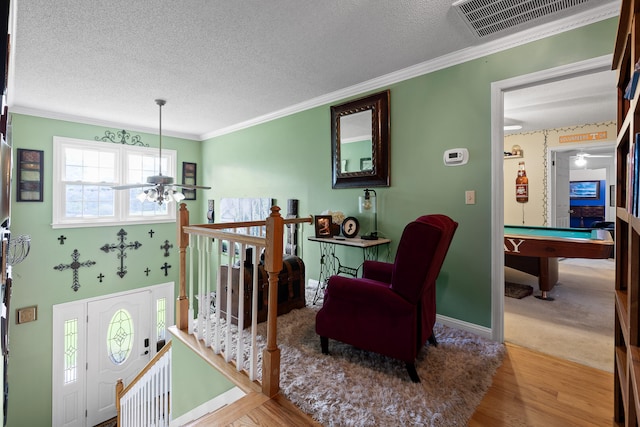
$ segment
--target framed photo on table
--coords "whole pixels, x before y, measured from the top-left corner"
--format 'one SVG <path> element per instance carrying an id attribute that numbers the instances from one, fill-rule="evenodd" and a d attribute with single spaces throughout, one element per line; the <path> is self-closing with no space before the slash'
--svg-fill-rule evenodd
<path id="1" fill-rule="evenodd" d="M 182 184 L 189 185 L 196 185 L 196 175 L 197 167 L 196 163 L 183 162 L 182 179 Z M 189 189 L 183 188 L 182 192 L 186 198 L 183 200 L 196 200 L 196 189 Z"/>
<path id="2" fill-rule="evenodd" d="M 315 237 L 319 238 L 323 237 L 327 237 L 327 238 L 332 236 L 331 226 L 332 222 L 332 215 L 317 215 L 314 217 L 315 233 Z"/>

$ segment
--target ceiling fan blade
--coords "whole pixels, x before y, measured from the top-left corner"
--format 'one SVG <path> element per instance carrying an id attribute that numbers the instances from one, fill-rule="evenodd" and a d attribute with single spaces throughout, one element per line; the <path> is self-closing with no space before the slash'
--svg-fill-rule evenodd
<path id="1" fill-rule="evenodd" d="M 143 187 L 156 186 L 152 184 L 129 184 L 127 185 L 113 186 L 110 188 L 117 190 L 129 189 L 136 188 L 141 188 Z"/>
<path id="2" fill-rule="evenodd" d="M 187 189 L 211 189 L 211 187 L 207 186 L 203 186 L 184 184 L 172 184 L 173 186 L 180 187 Z"/>

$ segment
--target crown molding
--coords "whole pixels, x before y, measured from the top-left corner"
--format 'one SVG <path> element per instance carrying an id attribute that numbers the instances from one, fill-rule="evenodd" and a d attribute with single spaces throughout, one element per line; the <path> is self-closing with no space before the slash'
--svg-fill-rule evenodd
<path id="1" fill-rule="evenodd" d="M 355 96 L 449 67 L 535 41 L 617 16 L 619 12 L 617 5 L 610 3 L 551 23 L 541 25 L 524 31 L 476 46 L 468 48 L 408 67 L 352 86 L 328 93 L 292 106 L 233 125 L 203 134 L 170 131 L 163 129 L 163 135 L 192 140 L 201 141 L 224 135 L 317 107 Z M 15 105 L 9 105 L 10 113 L 30 115 L 39 117 L 118 129 L 124 127 L 121 123 L 53 112 Z M 126 130 L 153 134 L 157 134 L 157 129 L 127 125 Z"/>
<path id="2" fill-rule="evenodd" d="M 130 132 L 139 132 L 151 134 L 158 134 L 159 129 L 132 125 L 123 125 L 122 123 L 84 117 L 48 111 L 14 105 L 9 107 L 10 113 L 27 115 L 50 119 L 97 126 L 113 129 L 124 129 Z M 172 131 L 163 128 L 163 136 L 168 136 L 190 140 L 201 141 L 200 135 L 192 133 L 188 133 Z"/>
<path id="3" fill-rule="evenodd" d="M 200 135 L 200 139 L 204 140 L 220 136 L 244 129 L 313 108 L 378 89 L 416 77 L 512 48 L 614 17 L 619 15 L 618 5 L 610 3 L 570 17 L 536 27 L 480 45 L 460 50 L 410 67 L 336 91 L 309 100 L 238 124 Z"/>

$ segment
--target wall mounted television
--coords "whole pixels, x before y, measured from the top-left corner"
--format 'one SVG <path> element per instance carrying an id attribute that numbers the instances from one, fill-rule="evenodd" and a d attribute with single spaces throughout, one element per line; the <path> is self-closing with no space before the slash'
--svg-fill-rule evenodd
<path id="1" fill-rule="evenodd" d="M 570 190 L 569 194 L 571 200 L 595 200 L 600 199 L 600 181 L 596 180 L 592 181 L 571 181 L 569 185 L 570 185 Z"/>

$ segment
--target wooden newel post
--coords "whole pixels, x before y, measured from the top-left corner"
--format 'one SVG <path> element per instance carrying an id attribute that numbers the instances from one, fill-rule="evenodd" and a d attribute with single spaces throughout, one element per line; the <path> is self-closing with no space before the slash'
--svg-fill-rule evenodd
<path id="1" fill-rule="evenodd" d="M 188 328 L 188 315 L 189 303 L 186 292 L 186 249 L 189 244 L 189 236 L 182 228 L 189 225 L 189 212 L 186 207 L 186 204 L 182 203 L 179 210 L 178 227 L 179 262 L 179 295 L 176 304 L 176 326 L 181 330 L 186 331 Z"/>
<path id="2" fill-rule="evenodd" d="M 121 423 L 120 419 L 121 413 L 120 401 L 120 397 L 123 391 L 124 387 L 123 381 L 120 377 L 117 381 L 115 392 L 116 396 L 115 400 L 116 412 L 116 427 L 120 427 Z"/>
<path id="3" fill-rule="evenodd" d="M 278 393 L 279 389 L 280 363 L 280 351 L 277 345 L 277 300 L 279 273 L 282 269 L 283 265 L 283 245 L 284 221 L 279 212 L 280 208 L 277 206 L 272 206 L 270 215 L 266 220 L 266 245 L 264 265 L 268 273 L 269 287 L 268 295 L 267 336 L 267 345 L 263 352 L 263 367 L 262 390 L 263 394 L 272 397 Z"/>

